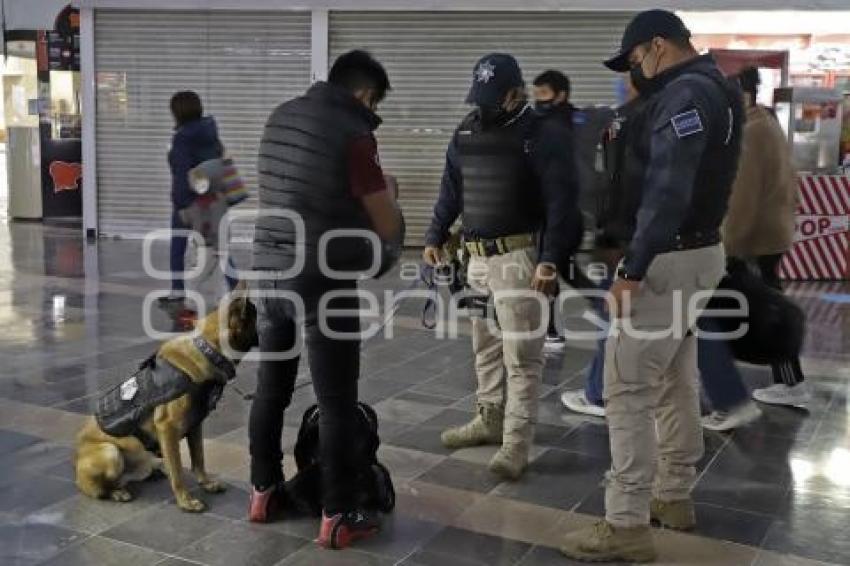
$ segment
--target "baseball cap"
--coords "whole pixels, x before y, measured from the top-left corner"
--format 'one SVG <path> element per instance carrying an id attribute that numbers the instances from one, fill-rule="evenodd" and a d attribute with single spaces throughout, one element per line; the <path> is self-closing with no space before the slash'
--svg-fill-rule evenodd
<path id="1" fill-rule="evenodd" d="M 509 54 L 499 53 L 491 53 L 481 58 L 474 67 L 472 84 L 466 99 L 466 103 L 482 106 L 499 104 L 507 92 L 512 88 L 524 86 L 521 70 L 515 58 Z"/>
<path id="2" fill-rule="evenodd" d="M 661 37 L 667 39 L 681 38 L 686 39 L 691 37 L 691 33 L 677 15 L 667 10 L 655 9 L 642 12 L 635 16 L 625 29 L 621 42 L 621 47 L 617 54 L 604 62 L 605 66 L 616 72 L 624 72 L 629 70 L 628 56 L 634 48 L 642 44 L 650 41 L 655 37 Z"/>

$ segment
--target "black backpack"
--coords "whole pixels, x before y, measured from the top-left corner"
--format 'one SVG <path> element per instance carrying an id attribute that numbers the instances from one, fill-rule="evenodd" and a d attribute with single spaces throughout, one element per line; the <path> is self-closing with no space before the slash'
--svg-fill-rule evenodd
<path id="1" fill-rule="evenodd" d="M 740 292 L 749 302 L 749 317 L 719 317 L 714 319 L 719 329 L 724 332 L 734 332 L 743 324 L 748 324 L 748 330 L 742 337 L 730 341 L 730 346 L 736 359 L 758 365 L 767 365 L 795 359 L 800 355 L 805 334 L 805 313 L 780 291 L 769 286 L 745 262 L 732 258 L 727 263 L 727 274 L 720 283 L 719 289 Z M 709 309 L 735 309 L 739 306 L 736 300 L 728 298 L 722 298 L 715 295 L 708 303 Z"/>
<path id="2" fill-rule="evenodd" d="M 358 403 L 356 414 L 355 454 L 358 460 L 360 470 L 355 483 L 357 491 L 357 506 L 386 513 L 391 512 L 395 506 L 395 492 L 389 472 L 377 459 L 377 453 L 380 443 L 378 432 L 378 419 L 374 409 L 363 403 Z M 319 409 L 316 404 L 305 410 L 294 450 L 294 454 L 298 471 L 295 477 L 286 482 L 287 498 L 303 513 L 321 517 L 322 509 L 321 476 L 321 462 L 319 446 Z"/>

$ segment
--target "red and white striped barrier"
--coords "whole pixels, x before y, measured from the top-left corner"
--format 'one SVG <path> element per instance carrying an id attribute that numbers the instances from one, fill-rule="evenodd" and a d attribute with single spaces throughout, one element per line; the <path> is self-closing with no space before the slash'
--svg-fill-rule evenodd
<path id="1" fill-rule="evenodd" d="M 795 220 L 796 228 L 793 246 L 784 256 L 780 265 L 780 274 L 783 279 L 803 281 L 810 280 L 842 280 L 850 277 L 850 176 L 800 174 L 798 178 L 800 199 Z"/>

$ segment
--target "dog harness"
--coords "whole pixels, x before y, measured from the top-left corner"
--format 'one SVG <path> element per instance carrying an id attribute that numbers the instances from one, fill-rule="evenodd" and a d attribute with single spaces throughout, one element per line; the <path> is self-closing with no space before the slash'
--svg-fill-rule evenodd
<path id="1" fill-rule="evenodd" d="M 192 400 L 186 430 L 191 430 L 203 421 L 216 406 L 227 382 L 235 377 L 235 365 L 202 338 L 195 337 L 192 345 L 215 367 L 212 378 L 201 383 L 194 382 L 190 377 L 163 358 L 155 354 L 146 359 L 132 376 L 124 382 L 105 391 L 98 400 L 95 415 L 98 425 L 105 433 L 115 437 L 135 436 L 144 445 L 145 449 L 157 455 L 161 455 L 158 439 L 144 430 L 142 425 L 153 413 L 157 406 L 164 404 L 188 394 Z"/>

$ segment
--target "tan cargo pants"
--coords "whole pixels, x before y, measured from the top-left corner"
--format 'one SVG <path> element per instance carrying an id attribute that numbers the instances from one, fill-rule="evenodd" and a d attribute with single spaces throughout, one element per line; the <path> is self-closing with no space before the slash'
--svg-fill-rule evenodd
<path id="1" fill-rule="evenodd" d="M 704 449 L 700 419 L 697 359 L 697 340 L 692 331 L 700 309 L 706 305 L 704 300 L 694 310 L 688 307 L 698 292 L 716 289 L 725 269 L 725 260 L 722 245 L 705 248 L 661 254 L 654 259 L 639 291 L 633 299 L 630 317 L 614 320 L 614 331 L 606 343 L 604 382 L 607 421 L 609 429 L 612 466 L 607 476 L 606 519 L 616 527 L 629 527 L 649 524 L 649 502 L 653 496 L 664 501 L 688 499 L 696 477 L 695 466 L 702 456 Z"/>
<path id="2" fill-rule="evenodd" d="M 472 257 L 468 269 L 468 283 L 475 292 L 493 296 L 497 321 L 487 318 L 473 317 L 472 322 L 472 339 L 478 385 L 477 396 L 479 403 L 499 405 L 505 409 L 503 444 L 530 447 L 537 413 L 539 384 L 543 366 L 542 350 L 548 317 L 548 302 L 542 294 L 534 293 L 530 288 L 536 265 L 532 258 L 534 251 L 530 248 L 488 258 Z M 520 297 L 515 291 L 523 291 Z"/>

